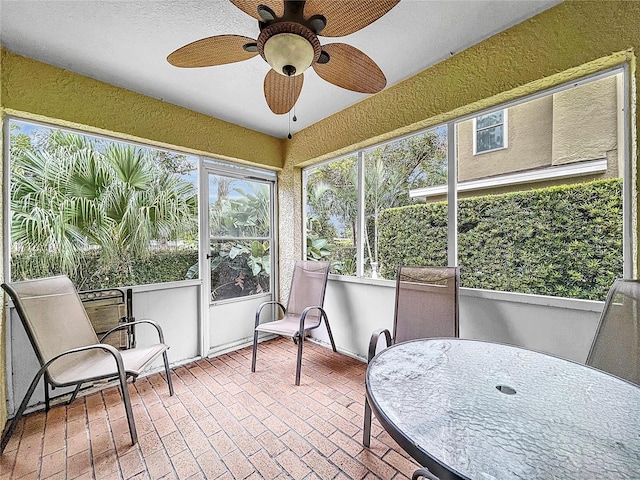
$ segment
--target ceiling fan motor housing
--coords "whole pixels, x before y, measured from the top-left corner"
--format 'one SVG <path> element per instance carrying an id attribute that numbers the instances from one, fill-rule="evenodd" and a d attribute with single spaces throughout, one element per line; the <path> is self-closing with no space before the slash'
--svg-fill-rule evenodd
<path id="1" fill-rule="evenodd" d="M 311 64 L 319 59 L 321 52 L 321 46 L 316 34 L 312 30 L 297 22 L 283 21 L 264 26 L 257 40 L 258 51 L 265 61 L 278 73 L 285 76 L 293 76 L 302 74 Z"/>

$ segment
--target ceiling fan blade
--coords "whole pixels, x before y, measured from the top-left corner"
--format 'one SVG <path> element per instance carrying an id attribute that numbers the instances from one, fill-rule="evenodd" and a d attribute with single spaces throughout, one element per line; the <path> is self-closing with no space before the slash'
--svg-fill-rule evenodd
<path id="1" fill-rule="evenodd" d="M 167 61 L 172 65 L 177 67 L 188 68 L 203 67 L 227 64 L 242 61 L 256 56 L 259 52 L 248 52 L 243 49 L 243 45 L 250 43 L 256 44 L 256 40 L 247 37 L 235 35 L 221 35 L 201 39 L 186 45 L 174 51 L 167 57 Z"/>
<path id="2" fill-rule="evenodd" d="M 386 85 L 386 78 L 383 72 L 373 60 L 356 48 L 347 44 L 339 43 L 323 45 L 322 50 L 329 55 L 329 62 L 322 64 L 317 62 L 313 64 L 314 71 L 326 81 L 346 89 L 358 92 L 371 94 L 381 91 Z"/>
<path id="3" fill-rule="evenodd" d="M 326 26 L 318 34 L 322 36 L 331 37 L 344 36 L 355 32 L 365 27 L 384 15 L 396 5 L 401 0 L 371 0 L 349 1 L 323 0 L 307 0 L 304 7 L 304 15 L 307 20 L 315 15 L 323 15 L 327 21 Z"/>
<path id="4" fill-rule="evenodd" d="M 277 17 L 281 17 L 284 12 L 284 0 L 230 0 L 234 5 L 257 20 L 263 21 L 258 12 L 258 6 L 263 5 L 269 8 L 275 13 Z"/>
<path id="5" fill-rule="evenodd" d="M 284 114 L 290 111 L 296 103 L 301 91 L 303 83 L 303 74 L 295 76 L 289 77 L 282 75 L 271 69 L 267 74 L 264 81 L 264 91 L 266 102 L 274 114 Z"/>

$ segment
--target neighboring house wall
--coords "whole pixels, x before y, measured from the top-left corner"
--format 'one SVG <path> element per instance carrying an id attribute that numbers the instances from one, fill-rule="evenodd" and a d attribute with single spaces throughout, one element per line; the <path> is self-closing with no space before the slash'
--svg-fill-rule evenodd
<path id="1" fill-rule="evenodd" d="M 457 129 L 458 151 L 458 181 L 464 181 L 516 172 L 536 168 L 549 166 L 552 152 L 552 129 L 553 107 L 551 97 L 547 97 L 525 103 L 509 109 L 507 115 L 507 148 L 474 155 L 473 150 L 474 135 L 473 134 L 474 124 L 473 120 L 468 120 L 459 124 Z"/>
<path id="2" fill-rule="evenodd" d="M 553 165 L 559 165 L 586 160 L 606 157 L 608 151 L 617 150 L 618 116 L 621 112 L 618 108 L 617 78 L 612 77 L 561 92 L 553 95 L 553 143 L 551 160 Z"/>
<path id="3" fill-rule="evenodd" d="M 607 171 L 600 177 L 614 177 L 618 175 L 617 149 L 619 116 L 618 99 L 618 78 L 610 77 L 517 105 L 507 109 L 507 148 L 477 154 L 473 154 L 474 124 L 472 119 L 460 123 L 457 130 L 458 148 L 458 181 L 462 182 L 512 173 L 585 161 L 612 157 L 617 160 L 609 161 Z"/>

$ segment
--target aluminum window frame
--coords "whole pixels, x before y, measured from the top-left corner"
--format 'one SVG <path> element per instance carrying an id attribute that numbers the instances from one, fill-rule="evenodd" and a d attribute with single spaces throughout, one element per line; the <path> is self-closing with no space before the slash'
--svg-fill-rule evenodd
<path id="1" fill-rule="evenodd" d="M 476 142 L 475 133 L 475 119 L 480 116 L 500 110 L 505 110 L 504 122 L 508 122 L 508 109 L 517 105 L 570 89 L 608 77 L 620 75 L 622 84 L 620 89 L 621 93 L 617 107 L 622 110 L 622 132 L 618 133 L 622 143 L 622 169 L 620 173 L 623 183 L 623 239 L 623 278 L 636 278 L 638 271 L 637 262 L 638 258 L 638 233 L 635 228 L 637 224 L 638 196 L 635 185 L 637 164 L 637 152 L 634 121 L 635 104 L 630 101 L 636 98 L 636 84 L 631 77 L 629 62 L 621 64 L 580 78 L 507 101 L 498 105 L 478 110 L 429 127 L 424 129 L 387 140 L 303 168 L 303 177 L 309 170 L 342 158 L 355 155 L 361 159 L 365 151 L 408 137 L 446 126 L 448 139 L 447 172 L 448 236 L 447 255 L 449 266 L 458 266 L 457 237 L 457 197 L 458 193 L 457 170 L 458 159 L 456 153 L 456 127 L 459 123 L 474 119 L 474 150 Z M 359 254 L 357 279 L 374 284 L 379 281 L 362 275 L 364 268 Z M 305 223 L 303 234 L 303 242 L 306 246 L 306 203 L 303 203 Z M 303 181 L 303 198 L 306 198 L 306 183 Z M 364 202 L 364 193 L 359 191 L 359 201 Z M 351 276 L 335 275 L 335 278 L 355 278 Z M 360 172 L 359 184 L 363 183 L 364 174 Z M 480 152 L 485 153 L 506 148 L 506 147 Z M 506 293 L 523 294 L 519 292 L 503 292 Z M 505 146 L 508 136 L 505 131 Z M 359 218 L 364 215 L 359 212 Z M 360 223 L 357 228 L 362 229 Z"/>

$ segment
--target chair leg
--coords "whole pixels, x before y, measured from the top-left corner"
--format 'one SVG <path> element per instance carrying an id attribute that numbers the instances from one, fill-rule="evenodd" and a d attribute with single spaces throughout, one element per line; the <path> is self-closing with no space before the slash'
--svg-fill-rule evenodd
<path id="1" fill-rule="evenodd" d="M 302 360 L 302 355 L 304 339 L 304 335 L 299 335 L 297 345 L 298 343 L 297 363 L 296 368 L 296 372 L 295 385 L 298 386 L 300 385 L 301 368 Z"/>
<path id="2" fill-rule="evenodd" d="M 78 394 L 82 384 L 80 383 L 78 384 L 77 384 L 75 389 L 72 395 L 69 400 L 68 399 L 67 405 L 71 404 L 76 398 Z"/>
<path id="3" fill-rule="evenodd" d="M 23 414 L 34 391 L 40 378 L 46 370 L 46 366 L 40 369 L 35 376 L 26 393 L 15 415 L 7 427 L 4 431 L 0 440 L 0 454 L 2 454 Z"/>
<path id="4" fill-rule="evenodd" d="M 257 355 L 258 335 L 258 331 L 254 329 L 253 349 L 252 353 L 252 357 L 251 372 L 255 372 L 256 366 Z"/>
<path id="5" fill-rule="evenodd" d="M 126 379 L 126 375 L 124 371 L 120 371 L 119 374 L 120 386 L 124 404 L 131 437 L 132 445 L 135 445 L 137 442 L 137 433 L 131 405 L 130 396 L 128 391 Z"/>
<path id="6" fill-rule="evenodd" d="M 163 353 L 163 357 L 166 374 L 167 380 L 170 396 L 174 396 L 174 391 L 171 377 L 167 353 L 166 350 Z"/>
<path id="7" fill-rule="evenodd" d="M 368 402 L 368 399 L 365 398 L 364 413 L 363 438 L 363 446 L 370 447 L 371 428 L 372 418 L 372 413 L 371 408 Z"/>
<path id="8" fill-rule="evenodd" d="M 332 347 L 333 351 L 335 352 L 337 351 L 336 348 L 334 340 L 330 327 L 327 316 L 325 315 L 324 314 L 324 319 L 327 331 Z"/>
<path id="9" fill-rule="evenodd" d="M 47 413 L 50 409 L 50 403 L 49 386 L 45 375 L 44 380 L 44 386 L 45 406 L 45 410 Z"/>

